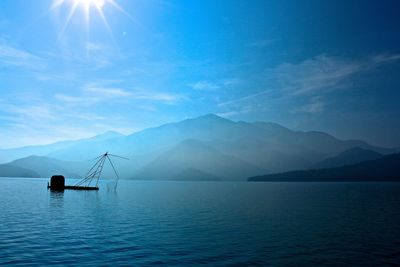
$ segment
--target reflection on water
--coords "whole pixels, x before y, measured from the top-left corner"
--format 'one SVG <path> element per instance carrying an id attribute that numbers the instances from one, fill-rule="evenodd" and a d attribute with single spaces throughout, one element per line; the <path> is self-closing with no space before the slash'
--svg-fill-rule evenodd
<path id="1" fill-rule="evenodd" d="M 107 191 L 110 192 L 116 192 L 117 190 L 118 183 L 115 179 L 114 181 L 106 182 Z"/>
<path id="2" fill-rule="evenodd" d="M 74 191 L 54 192 L 46 189 L 47 180 L 17 179 L 0 179 L 0 265 L 42 266 L 53 265 L 125 265 L 143 266 L 156 265 L 173 265 L 188 266 L 204 264 L 216 265 L 316 266 L 333 265 L 337 266 L 358 265 L 367 266 L 398 265 L 400 258 L 398 251 L 400 231 L 400 183 L 288 183 L 156 182 L 122 181 L 116 192 L 108 191 L 105 184 L 100 184 L 100 191 Z"/>
<path id="3" fill-rule="evenodd" d="M 48 190 L 49 195 L 49 199 L 50 207 L 55 208 L 62 208 L 64 204 L 64 191 L 60 191 Z"/>

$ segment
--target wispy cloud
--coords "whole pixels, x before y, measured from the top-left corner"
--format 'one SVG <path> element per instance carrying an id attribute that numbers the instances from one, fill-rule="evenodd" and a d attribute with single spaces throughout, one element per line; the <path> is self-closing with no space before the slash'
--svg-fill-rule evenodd
<path id="1" fill-rule="evenodd" d="M 380 54 L 373 57 L 372 60 L 373 63 L 378 64 L 393 63 L 400 60 L 400 54 L 389 54 L 385 53 L 387 54 Z"/>
<path id="2" fill-rule="evenodd" d="M 94 84 L 89 84 L 84 86 L 79 95 L 70 95 L 62 93 L 60 94 L 55 94 L 55 99 L 59 100 L 65 103 L 70 105 L 83 106 L 89 106 L 106 101 L 114 101 L 120 99 L 125 99 L 131 97 L 132 93 L 128 91 L 121 88 L 106 87 L 102 87 L 98 85 Z"/>
<path id="3" fill-rule="evenodd" d="M 383 65 L 394 63 L 400 61 L 400 54 L 389 54 L 385 53 L 369 57 L 370 58 L 354 60 L 321 55 L 308 59 L 298 63 L 284 63 L 264 71 L 264 83 L 267 89 L 219 103 L 218 106 L 223 112 L 239 111 L 248 112 L 250 108 L 253 111 L 260 111 L 260 109 L 264 109 L 269 105 L 280 102 L 289 102 L 293 103 L 292 99 L 301 98 L 308 99 L 309 103 L 305 105 L 295 108 L 292 111 L 297 113 L 302 112 L 313 114 L 321 113 L 326 105 L 321 97 L 333 91 L 351 88 L 355 75 L 364 74 L 374 70 Z"/>
<path id="4" fill-rule="evenodd" d="M 101 101 L 113 99 L 123 99 L 132 101 L 136 100 L 147 101 L 153 101 L 167 103 L 173 103 L 182 100 L 187 99 L 183 95 L 156 91 L 147 90 L 129 89 L 131 90 L 126 89 L 111 87 L 103 87 L 95 85 L 89 85 L 84 88 L 84 93 L 88 94 L 88 96 L 95 98 Z"/>
<path id="5" fill-rule="evenodd" d="M 107 67 L 111 64 L 112 60 L 111 59 L 116 56 L 115 55 L 110 47 L 100 43 L 88 42 L 86 44 L 86 58 L 89 63 L 93 63 L 97 68 L 102 68 Z"/>
<path id="6" fill-rule="evenodd" d="M 324 111 L 325 105 L 325 103 L 321 97 L 314 97 L 310 99 L 309 103 L 306 104 L 300 107 L 293 110 L 292 112 L 295 113 L 301 113 L 318 114 Z"/>
<path id="7" fill-rule="evenodd" d="M 70 109 L 70 107 L 51 102 L 47 102 L 43 99 L 41 100 L 31 99 L 30 103 L 17 101 L 13 104 L 9 103 L 2 103 L 0 106 L 0 114 L 5 114 L 0 116 L 2 124 L 2 130 L 0 133 L 0 145 L 3 147 L 12 147 L 33 144 L 48 144 L 56 141 L 76 139 L 90 137 L 109 130 L 125 130 L 122 132 L 130 132 L 134 129 L 129 127 L 128 123 L 123 124 L 121 118 L 116 114 L 107 114 L 103 115 L 94 113 L 85 109 Z M 122 124 L 126 128 L 121 128 Z"/>
<path id="8" fill-rule="evenodd" d="M 175 103 L 175 102 L 187 99 L 185 96 L 177 94 L 164 93 L 158 92 L 137 92 L 133 94 L 132 93 L 131 99 L 140 100 L 144 100 L 157 101 L 167 103 Z"/>
<path id="9" fill-rule="evenodd" d="M 267 71 L 267 76 L 268 76 L 276 80 L 279 85 L 286 93 L 296 95 L 312 93 L 323 90 L 328 90 L 346 87 L 348 86 L 347 81 L 353 75 L 363 70 L 365 63 L 356 61 L 335 58 L 324 55 L 319 55 L 319 56 L 306 60 L 298 64 L 290 63 L 284 63 L 273 69 Z"/>
<path id="10" fill-rule="evenodd" d="M 90 53 L 103 52 L 105 49 L 106 51 L 106 46 L 102 44 L 98 43 L 91 42 L 87 42 L 86 45 L 86 50 L 90 52 Z"/>
<path id="11" fill-rule="evenodd" d="M 218 83 L 214 83 L 207 81 L 200 81 L 193 83 L 189 84 L 189 88 L 190 87 L 196 90 L 216 90 L 220 88 L 220 85 L 216 84 Z"/>
<path id="12" fill-rule="evenodd" d="M 235 78 L 230 78 L 232 79 L 224 79 L 216 81 L 211 81 L 203 80 L 188 84 L 188 86 L 195 90 L 202 91 L 214 91 L 219 89 L 226 88 L 238 85 L 240 83 L 239 79 Z"/>
<path id="13" fill-rule="evenodd" d="M 240 110 L 232 111 L 220 112 L 214 113 L 217 115 L 221 117 L 228 118 L 229 118 L 239 115 L 245 114 L 250 112 L 252 110 L 248 109 L 242 109 Z"/>
<path id="14" fill-rule="evenodd" d="M 94 94 L 101 97 L 102 98 L 107 99 L 124 97 L 128 97 L 132 96 L 132 93 L 126 90 L 119 88 L 107 88 L 95 86 L 88 86 L 84 88 L 84 91 L 88 93 Z"/>
<path id="15" fill-rule="evenodd" d="M 217 106 L 220 111 L 216 113 L 219 114 L 223 117 L 232 117 L 236 115 L 248 114 L 257 111 L 264 111 L 270 108 L 269 105 L 270 102 L 277 98 L 274 91 L 262 91 L 257 93 L 256 93 L 231 100 L 218 103 Z"/>
<path id="16" fill-rule="evenodd" d="M 89 106 L 102 103 L 107 101 L 111 101 L 114 103 L 115 101 L 128 103 L 132 103 L 132 101 L 142 101 L 155 102 L 167 104 L 173 104 L 183 100 L 187 99 L 185 96 L 178 94 L 159 92 L 155 91 L 133 90 L 129 90 L 121 88 L 113 87 L 103 87 L 99 85 L 93 84 L 88 84 L 82 89 L 81 93 L 77 95 L 58 94 L 54 95 L 55 99 L 60 100 L 67 104 L 81 106 Z"/>
<path id="17" fill-rule="evenodd" d="M 267 71 L 267 76 L 277 80 L 282 90 L 294 95 L 309 94 L 318 94 L 333 90 L 341 89 L 351 87 L 352 83 L 351 80 L 354 75 L 371 71 L 382 65 L 393 63 L 400 60 L 400 54 L 379 54 L 366 59 L 352 60 L 348 59 L 331 57 L 326 55 L 320 55 L 297 64 L 289 63 L 284 63 L 273 69 Z"/>
<path id="18" fill-rule="evenodd" d="M 16 47 L 9 44 L 5 40 L 0 40 L 0 65 L 7 66 L 11 66 L 29 69 L 32 70 L 43 70 L 46 65 L 44 59 L 34 54 L 22 49 Z"/>
<path id="19" fill-rule="evenodd" d="M 74 105 L 91 105 L 94 103 L 98 102 L 97 99 L 90 99 L 77 96 L 73 96 L 64 94 L 55 94 L 54 98 L 57 100 L 59 100 L 67 104 Z"/>

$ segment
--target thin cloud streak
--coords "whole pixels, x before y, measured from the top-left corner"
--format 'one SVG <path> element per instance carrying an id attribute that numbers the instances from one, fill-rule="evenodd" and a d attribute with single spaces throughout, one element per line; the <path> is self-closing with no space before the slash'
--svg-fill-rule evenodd
<path id="1" fill-rule="evenodd" d="M 0 65 L 7 66 L 11 66 L 29 69 L 30 70 L 42 70 L 46 67 L 45 60 L 42 58 L 29 52 L 22 49 L 17 48 L 8 44 L 4 40 L 0 40 Z"/>
<path id="2" fill-rule="evenodd" d="M 274 68 L 267 69 L 264 75 L 265 79 L 264 83 L 268 85 L 268 89 L 234 99 L 222 102 L 217 105 L 222 113 L 242 110 L 249 113 L 249 106 L 254 112 L 259 110 L 259 108 L 265 109 L 268 104 L 285 100 L 299 98 L 309 98 L 310 103 L 293 109 L 292 112 L 303 112 L 311 114 L 317 114 L 323 111 L 325 105 L 322 101 L 322 96 L 336 90 L 343 90 L 351 87 L 352 83 L 352 79 L 355 75 L 372 71 L 383 65 L 394 63 L 400 60 L 400 54 L 379 54 L 363 60 L 351 60 L 340 58 L 336 58 L 325 55 L 320 55 L 303 61 L 297 64 L 291 63 L 283 63 Z"/>
<path id="3" fill-rule="evenodd" d="M 110 87 L 103 87 L 95 85 L 88 85 L 83 88 L 82 94 L 74 96 L 65 94 L 57 94 L 53 97 L 56 99 L 72 105 L 89 106 L 97 104 L 108 101 L 128 102 L 133 101 L 142 101 L 157 102 L 167 104 L 174 104 L 180 101 L 187 100 L 185 96 L 179 94 L 175 94 L 159 92 L 146 91 L 132 90 L 128 90 L 120 88 Z"/>
<path id="4" fill-rule="evenodd" d="M 117 114 L 108 114 L 102 115 L 91 112 L 88 112 L 84 109 L 75 109 L 71 110 L 68 106 L 60 105 L 56 103 L 48 103 L 41 101 L 34 102 L 30 104 L 23 104 L 21 103 L 0 105 L 0 111 L 6 115 L 1 117 L 4 125 L 0 136 L 2 138 L 0 143 L 2 148 L 33 144 L 46 144 L 58 141 L 67 140 L 71 140 L 90 137 L 110 130 L 121 131 L 127 133 L 131 132 L 135 129 L 129 126 L 126 118 L 121 117 Z"/>
<path id="5" fill-rule="evenodd" d="M 339 86 L 343 86 L 347 79 L 353 75 L 363 70 L 363 63 L 333 58 L 325 55 L 320 55 L 316 57 L 304 61 L 299 64 L 285 63 L 270 71 L 267 75 L 272 75 L 273 78 L 277 80 L 281 87 L 287 94 L 298 95 L 319 92 L 322 90 L 334 90 Z"/>
<path id="6" fill-rule="evenodd" d="M 308 103 L 304 105 L 299 108 L 293 110 L 292 113 L 302 113 L 315 114 L 319 114 L 323 112 L 325 108 L 325 103 L 321 97 L 314 97 L 310 99 L 309 103 Z"/>
<path id="7" fill-rule="evenodd" d="M 119 88 L 108 88 L 92 86 L 89 86 L 84 88 L 84 92 L 86 92 L 92 94 L 97 95 L 103 98 L 108 99 L 113 98 L 128 97 L 132 96 L 132 93 L 126 90 Z"/>
<path id="8" fill-rule="evenodd" d="M 218 84 L 206 81 L 197 81 L 199 82 L 189 84 L 189 87 L 193 88 L 195 90 L 216 90 L 220 88 L 220 86 Z"/>

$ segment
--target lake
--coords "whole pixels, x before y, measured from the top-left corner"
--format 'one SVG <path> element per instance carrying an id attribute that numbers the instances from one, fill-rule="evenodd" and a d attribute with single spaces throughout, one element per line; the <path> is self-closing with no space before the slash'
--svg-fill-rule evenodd
<path id="1" fill-rule="evenodd" d="M 116 192 L 108 191 L 105 185 L 101 183 L 99 192 L 79 191 L 52 192 L 46 189 L 47 179 L 0 178 L 0 265 L 108 265 L 133 265 L 138 266 L 161 265 L 180 265 L 187 266 L 207 264 L 215 266 L 237 265 L 290 266 L 331 266 L 346 265 L 379 266 L 400 264 L 400 183 L 276 183 L 121 181 Z"/>

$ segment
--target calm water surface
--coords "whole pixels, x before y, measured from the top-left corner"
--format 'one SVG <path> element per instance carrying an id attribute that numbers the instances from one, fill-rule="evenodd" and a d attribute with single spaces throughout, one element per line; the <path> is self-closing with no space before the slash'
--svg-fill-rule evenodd
<path id="1" fill-rule="evenodd" d="M 369 266 L 400 265 L 400 183 L 283 183 L 207 182 L 153 182 L 123 181 L 116 192 L 108 192 L 104 185 L 99 192 L 66 191 L 62 193 L 54 193 L 46 189 L 47 180 L 37 179 L 14 179 L 0 178 L 0 265 L 117 265 L 147 266 L 152 265 L 181 265 L 186 266 L 206 264 L 219 266 L 232 265 L 295 266 L 329 266 L 352 265 Z"/>

